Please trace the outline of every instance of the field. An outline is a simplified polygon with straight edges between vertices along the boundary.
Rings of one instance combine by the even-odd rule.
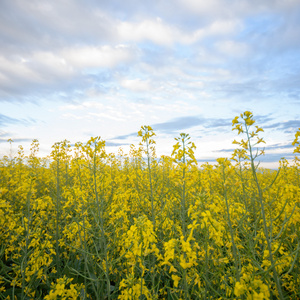
[[[198,165],[194,155],[195,146],[188,134],[182,134],[176,139],[171,156],[155,157],[155,134],[150,126],[143,126],[138,133],[142,142],[136,147],[132,146],[129,153],[108,154],[105,150],[105,142],[99,137],[92,138],[85,144],[78,143],[72,148],[67,141],[54,144],[50,158],[42,158],[38,156],[39,141],[33,140],[30,156],[25,157],[21,146],[16,157],[3,157],[0,164],[0,299],[201,299],[300,299],[300,164],[296,155],[292,165],[282,158],[278,171],[259,168],[257,164],[263,152],[263,140],[260,136],[263,129],[256,126],[251,112],[245,112],[232,120],[233,130],[237,132],[236,148],[231,159],[219,158],[216,165],[204,164]],[[295,154],[299,153],[300,128],[295,134]]]

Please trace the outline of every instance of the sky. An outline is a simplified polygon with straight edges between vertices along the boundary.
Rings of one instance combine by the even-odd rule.
[[[33,139],[39,139],[41,156],[48,156],[54,143],[67,139],[73,144],[79,141],[85,143],[91,137],[99,136],[106,141],[106,152],[117,152],[120,146],[126,154],[131,144],[138,145],[140,138],[136,135],[142,125],[151,125],[156,135],[157,155],[170,155],[176,138],[182,132],[188,133],[197,148],[195,154],[199,162],[212,162],[219,157],[230,157],[236,146],[231,142],[239,137],[232,129],[232,118],[247,110],[253,112],[256,124],[264,129],[265,149],[266,155],[260,158],[262,166],[276,168],[281,157],[292,160],[294,156],[292,142],[300,124],[300,0],[294,0],[78,0],[0,0],[0,156],[7,155],[10,150],[8,139],[13,139],[12,149],[16,152],[20,144],[28,154]]]

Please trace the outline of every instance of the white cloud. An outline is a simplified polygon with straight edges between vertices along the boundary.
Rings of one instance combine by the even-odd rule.
[[[44,144],[70,136],[77,140],[83,138],[88,134],[112,136],[138,131],[139,125],[160,123],[185,115],[202,114],[213,118],[236,115],[237,111],[256,109],[263,106],[263,111],[284,113],[289,119],[291,113],[298,117],[295,105],[298,98],[294,98],[291,105],[287,105],[289,98],[286,94],[299,95],[298,75],[299,21],[299,0],[223,0],[127,1],[111,0],[107,1],[39,0],[13,0],[0,5],[0,39],[3,43],[0,52],[0,100],[7,100],[1,104],[2,113],[21,119],[30,117],[39,120],[36,126],[23,128],[18,125],[8,128],[24,136],[42,137]],[[211,148],[223,147],[224,135],[220,132]],[[6,106],[10,98],[24,100],[22,105]],[[210,151],[209,135],[203,149]],[[25,102],[32,99],[39,105],[30,105]],[[44,108],[47,103],[51,103],[51,111]],[[267,78],[276,78],[277,86]],[[51,93],[55,94],[57,101],[52,101]],[[270,92],[279,97],[270,98]],[[252,98],[260,100],[250,102]],[[190,130],[196,134],[203,133]],[[273,85],[272,91],[267,88]]]
[[[239,21],[236,19],[233,19],[229,20],[217,20],[213,22],[206,28],[204,28],[204,31],[208,33],[205,35],[224,35],[231,34],[236,32],[236,30],[241,29],[241,25]]]
[[[61,106],[59,109],[63,111],[67,111],[71,110],[73,111],[77,110],[81,111],[87,109],[99,109],[99,110],[103,109],[104,105],[102,103],[94,101],[83,101],[77,104],[69,104]]]
[[[149,80],[133,79],[122,79],[120,83],[121,85],[121,86],[134,92],[141,92],[150,91],[152,88],[150,84]]]
[[[4,84],[7,84],[9,81],[9,79],[4,73],[0,72],[0,82],[3,84],[0,84],[0,86]],[[0,64],[1,62],[1,57],[0,59]]]
[[[63,49],[60,54],[69,65],[79,69],[103,67],[101,68],[112,68],[116,66],[120,63],[127,62],[133,59],[134,55],[132,48],[122,45],[114,46],[105,46],[97,47],[91,46],[68,48]]]
[[[139,41],[148,40],[154,43],[161,45],[169,46],[176,42],[177,43],[191,44],[203,38],[215,35],[225,35],[234,33],[240,26],[240,23],[236,20],[217,20],[203,27],[193,31],[182,31],[179,27],[173,26],[164,22],[159,18],[154,19],[150,19],[139,22],[121,22],[117,27],[117,31],[119,36],[122,41]]]
[[[68,64],[67,63],[64,57],[54,52],[43,51],[39,51],[32,54],[29,59],[26,60],[29,67],[31,67],[40,73],[40,77],[46,77],[47,80],[51,74],[52,79],[56,78],[60,78],[67,77],[74,75],[75,71],[72,65]]]
[[[135,54],[132,48],[123,45],[113,46],[97,46],[70,47],[51,51],[44,51],[38,50],[28,54],[9,56],[0,56],[0,75],[2,78],[0,85],[4,90],[15,86],[26,90],[28,83],[41,85],[61,84],[62,80],[68,80],[82,74],[86,69],[95,68],[107,68],[112,69],[123,63],[129,62],[134,59]]]
[[[182,37],[182,42],[189,44],[192,43],[196,42],[208,37],[212,37],[216,38],[216,37],[232,35],[241,29],[241,24],[238,20],[234,19],[230,19],[232,20],[217,20],[210,23],[208,25],[201,28],[197,30]]]
[[[169,45],[173,43],[177,39],[182,37],[182,33],[178,31],[178,29],[164,23],[161,19],[158,18],[154,20],[145,20],[139,23],[131,22],[122,22],[117,26],[117,30],[119,35],[122,40],[130,41],[134,41],[149,40],[155,43],[163,45]]]
[[[18,82],[17,80],[21,78],[25,80],[26,82],[31,81],[33,80],[37,82],[41,82],[42,81],[40,77],[37,73],[36,71],[32,70],[32,68],[30,68],[29,64],[22,62],[21,59],[12,58],[8,58],[3,56],[0,56],[0,73],[6,74],[5,75],[6,80],[0,84],[3,87],[7,86],[5,87],[13,86]]]
[[[89,97],[88,93],[83,95],[81,101],[78,103],[59,106],[59,110],[62,111],[62,115],[64,118],[75,119],[79,119],[99,121],[99,120],[106,119],[117,121],[123,121],[130,118],[131,112],[129,109],[127,104],[123,100],[116,96],[107,98],[101,101],[91,100],[83,100]]]
[[[16,38],[28,43],[35,42],[35,46],[40,45],[46,42],[53,45],[52,42],[62,44],[69,41],[69,39],[79,41],[85,39],[91,39],[96,37],[102,39],[107,37],[108,41],[111,34],[112,20],[109,15],[104,13],[99,5],[92,5],[89,1],[83,2],[79,1],[67,0],[62,1],[58,0],[47,1],[43,0],[32,0],[29,2],[21,0],[15,0],[8,4],[5,17],[6,21],[9,25],[7,27],[14,36],[11,38]],[[1,28],[1,20],[0,22],[0,30]],[[60,36],[64,36],[63,40]]]
[[[25,59],[22,57],[14,58],[16,57],[6,57],[0,56],[0,73],[4,74],[5,78],[0,81],[0,85],[3,90],[10,90],[12,89],[18,91],[23,90],[27,90],[33,83],[38,85],[43,84],[47,85],[56,80],[66,76],[70,72],[67,72],[65,67],[60,64],[58,59],[53,54],[49,53],[37,53]]]
[[[277,0],[273,1],[272,5],[270,5],[270,1],[265,0],[266,5],[268,5],[271,9],[271,7],[276,8],[279,12],[286,11],[294,11],[295,8],[299,8],[299,0],[287,0],[283,1],[281,0]]]
[[[227,7],[224,7],[224,4],[225,3],[220,3],[220,0],[212,0],[208,1],[204,0],[180,0],[183,6],[194,12],[204,14],[214,14],[221,10],[227,10]],[[223,4],[223,5],[219,5],[222,4]]]
[[[124,118],[121,116],[117,116],[116,114],[102,113],[94,113],[90,112],[89,115],[94,117],[104,119],[102,118],[107,119],[120,122],[121,121],[125,121],[126,118]]]
[[[62,118],[65,119],[80,120],[87,119],[87,116],[85,115],[77,115],[69,113],[64,113],[66,114],[62,114]]]
[[[241,18],[248,15],[260,13],[270,13],[275,12],[282,13],[292,11],[296,8],[299,8],[299,0],[284,0],[286,1],[278,0],[232,0],[228,1],[220,0],[178,0],[179,5],[180,3],[181,8],[186,10],[190,13],[198,15],[208,20],[216,19]]]
[[[230,40],[224,40],[226,41],[217,42],[216,44],[216,48],[218,52],[223,53],[229,56],[234,57],[243,57],[248,54],[250,50],[247,44]]]
[[[226,18],[230,17],[234,17],[246,11],[247,6],[247,0],[238,0],[240,1],[234,0],[228,1],[218,0],[209,0],[211,1],[203,0],[179,0],[179,2],[183,8],[187,9],[191,13],[203,16],[206,19]]]

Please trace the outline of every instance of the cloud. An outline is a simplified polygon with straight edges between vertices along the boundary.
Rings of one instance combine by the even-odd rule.
[[[276,118],[272,117],[269,113],[269,115],[258,115],[254,117],[256,122],[260,124],[260,123],[262,124],[270,122],[274,120]],[[264,129],[265,127],[267,125],[264,125]]]
[[[263,162],[261,163],[274,162],[278,162],[283,158],[290,160],[294,159],[294,155],[290,153],[284,152],[280,153],[271,153],[263,155],[264,156],[259,156],[258,161]]]
[[[200,38],[215,36],[226,36],[237,33],[241,29],[241,25],[240,21],[233,19],[231,20],[215,20],[210,23],[206,26],[205,27],[198,30],[196,35],[199,39]]]
[[[1,127],[6,126],[10,124],[15,124],[22,123],[25,121],[21,120],[20,120],[6,116],[7,115],[0,114],[0,125]]]
[[[206,119],[208,120],[208,124],[205,126],[208,128],[225,127],[231,126],[232,124],[232,120],[231,118],[226,119],[222,118],[224,119],[218,118],[219,119],[208,118],[210,119]]]
[[[88,113],[88,116],[90,116],[101,119],[107,119],[115,121],[125,121],[123,114],[117,111],[115,112],[109,109],[104,113],[94,113],[92,112]]]
[[[206,37],[233,34],[238,28],[239,23],[234,20],[227,21],[217,20],[202,28],[198,28],[197,30],[182,30],[179,26],[169,25],[159,18],[155,19],[150,19],[139,22],[122,22],[118,25],[117,30],[119,36],[122,41],[140,41],[147,40],[159,45],[170,46],[176,43],[191,44],[196,42]]]
[[[160,45],[171,45],[175,41],[176,37],[179,38],[183,35],[175,28],[171,26],[163,23],[161,19],[157,18],[156,20],[146,20],[138,23],[128,22],[121,22],[118,26],[117,31],[121,39],[127,41],[134,41],[149,40]]]
[[[155,130],[167,133],[172,133],[176,131],[179,131],[187,129],[195,126],[202,125],[204,124],[205,120],[202,118],[194,116],[188,116],[184,117],[176,118],[167,122],[154,124],[151,127]]]
[[[157,131],[165,133],[171,134],[177,131],[181,131],[187,129],[200,125],[205,125],[203,124],[207,121],[203,118],[194,116],[185,116],[187,117],[174,118],[169,121],[161,123],[152,124],[151,126],[155,132]],[[135,137],[137,136],[137,132],[130,133],[130,134],[114,137],[114,139],[126,139],[134,136]]]
[[[286,133],[296,133],[296,132],[300,126],[300,120],[288,120],[290,121],[285,121],[271,124],[269,125],[265,125],[264,128],[272,128],[280,130],[282,130]]]
[[[108,14],[102,11],[101,6],[97,5],[91,1],[88,0],[83,3],[68,0],[64,1],[54,0],[50,2],[41,0],[33,0],[29,3],[19,0],[15,1],[9,1],[1,2],[0,19],[0,30],[2,38],[6,41],[5,46],[6,50],[15,49],[21,44],[23,51],[30,51],[35,48],[52,49],[56,46],[60,48],[65,45],[72,43],[78,44],[87,43],[93,43],[97,40],[102,40],[111,41],[113,35],[111,31],[112,25],[112,21]]]
[[[239,42],[231,40],[225,40],[216,43],[215,46],[218,52],[224,55],[231,56],[229,57],[234,57],[235,59],[244,57],[245,56],[249,54],[249,46],[245,43],[247,42]]]
[[[134,92],[143,92],[150,91],[152,88],[149,80],[143,80],[136,78],[138,79],[122,79],[120,83],[121,85],[121,86]]]
[[[115,68],[118,64],[131,61],[133,58],[133,49],[130,49],[130,47],[123,45],[118,45],[114,47],[105,45],[107,46],[94,47],[90,46],[63,49],[60,53],[60,55],[67,65],[73,66],[76,70],[78,67],[81,71],[83,69],[94,68]]]
[[[142,1],[134,0],[123,1],[113,0],[59,1],[33,0],[28,2],[21,0],[1,1],[0,8],[0,98],[1,104],[10,106],[13,101],[35,101],[41,108],[45,105],[53,110],[57,108],[60,121],[73,126],[82,130],[83,119],[100,124],[109,137],[121,134],[116,143],[128,140],[138,134],[133,131],[137,123],[147,122],[166,137],[176,132],[186,131],[211,133],[218,138],[231,127],[231,119],[227,119],[228,113],[252,109],[261,114],[254,119],[266,129],[276,129],[274,133],[293,132],[299,127],[297,111],[300,97],[300,71],[299,47],[300,21],[299,14],[300,4],[298,0],[210,0],[177,0],[173,1],[149,0]],[[22,119],[25,113],[17,110],[11,113],[7,108],[1,112],[15,118],[19,124],[0,117],[0,124],[24,126],[29,119]],[[24,102],[24,109],[29,108],[26,114],[31,115],[30,108]]]
[[[0,26],[0,37],[6,41],[4,50],[8,55],[12,50],[18,53],[18,46],[22,46],[22,52],[30,52],[37,48],[44,51],[49,49],[62,48],[68,45],[96,45],[98,40],[105,44],[113,44],[146,41],[150,41],[155,44],[169,46],[175,43],[193,43],[206,36],[230,33],[236,29],[236,21],[226,20],[216,20],[210,24],[193,29],[185,27],[187,16],[180,22],[168,22],[168,12],[177,4],[162,6],[158,1],[154,3],[145,1],[142,5],[137,4],[131,6],[127,1],[125,6],[118,2],[116,6],[105,3],[97,4],[92,1],[87,1],[83,4],[75,1],[55,1],[50,2],[33,0],[30,4],[19,1],[5,3],[2,7]],[[134,9],[139,15],[131,14]],[[164,20],[156,16],[165,16]],[[156,12],[152,11],[153,7]]]
[[[290,150],[294,149],[294,145],[293,147],[290,142],[289,144],[276,143],[276,144],[269,145],[265,147],[266,151],[270,150],[274,150],[274,149],[278,150],[283,149],[290,149]]]
[[[288,160],[292,160],[294,159],[294,155],[292,155],[289,153],[270,153],[258,157],[255,162],[255,164],[258,164],[259,162],[260,166],[262,166],[261,163],[273,163],[273,165],[272,169],[274,169],[277,167],[273,167],[275,166],[274,163],[278,163],[282,158],[284,158]],[[210,159],[212,158],[206,159],[197,159],[197,162],[200,163],[207,163],[205,162],[212,163],[216,163],[216,159],[222,156],[218,155],[215,159]],[[221,153],[221,152],[222,151],[218,152]]]
[[[0,131],[0,143],[5,144],[3,143],[8,143],[9,138],[10,139],[13,140],[13,143],[27,143],[32,142],[33,139],[32,138],[16,137],[15,138],[16,134],[11,132],[6,132]],[[12,123],[17,124],[19,123],[19,120],[14,119],[10,118],[8,119],[12,119]],[[0,126],[2,126],[2,116],[4,115],[0,115]],[[6,119],[7,119],[7,117],[3,118]]]
[[[116,140],[121,140],[126,139],[132,137],[137,137],[137,132],[134,132],[129,134],[117,136],[112,139]]]
[[[109,147],[121,147],[127,145],[131,145],[128,143],[117,143],[115,142],[105,141],[105,145]]]
[[[215,163],[216,161],[216,159],[212,159],[211,158],[207,159],[196,159],[198,164],[201,163]]]
[[[132,48],[122,45],[115,46],[92,46],[72,47],[60,49],[53,51],[38,51],[25,55],[14,57],[10,57],[0,56],[0,77],[4,78],[0,82],[0,100],[9,100],[9,96],[28,93],[51,92],[54,88],[59,91],[64,90],[71,86],[73,91],[86,85],[90,84],[89,79],[85,72],[93,69],[98,70],[113,69],[124,63],[128,63],[134,59],[135,54]]]
[[[105,107],[104,106],[101,102],[93,101],[84,101],[86,102],[68,104],[60,107],[60,110],[67,111],[81,111],[87,109],[92,109],[93,111],[97,110],[101,110]]]
[[[285,149],[288,149],[292,151],[295,148],[290,144],[292,143],[288,144],[277,143],[275,144],[268,145],[266,146],[262,146],[264,145],[257,147],[260,149],[265,149],[265,152],[271,151],[275,150],[280,152],[281,151]],[[231,148],[227,149],[223,149],[215,150],[212,152],[228,152],[233,153],[233,151],[237,148]],[[286,153],[287,155],[291,155],[291,152],[283,152],[281,153]],[[256,148],[255,146],[254,148]]]
[[[201,126],[207,130],[211,131],[216,130],[220,133],[221,128],[231,126],[231,119],[223,119],[205,118],[201,116],[186,116],[184,117],[173,118],[166,122],[150,124],[150,125],[156,133],[162,133],[170,135],[190,129],[199,126]],[[137,131],[131,133],[119,136],[116,136],[110,140],[124,140],[129,139],[133,137],[137,137]]]
[[[181,131],[198,126],[202,126],[205,128],[209,129],[213,129],[219,127],[223,127],[230,126],[231,124],[231,119],[220,119],[206,118],[199,116],[184,116],[186,117],[182,117],[174,118],[169,121],[161,123],[156,123],[151,125],[154,131],[159,131],[165,133],[171,134],[175,132]]]
[[[12,138],[13,142],[16,143],[21,143],[26,142],[24,143],[31,142],[32,142],[33,139],[25,138]],[[8,141],[8,139],[2,138],[0,138],[0,143],[7,143]]]
[[[258,147],[258,149],[264,149],[266,155],[262,155],[255,159],[256,163],[260,162],[265,163],[273,162],[278,162],[283,158],[290,160],[294,159],[293,148],[294,147],[290,144],[276,144],[268,145],[265,147]],[[216,154],[216,156],[221,157],[223,152],[224,153],[232,154],[236,148],[231,148],[227,149],[213,150],[212,152]],[[254,147],[254,155],[256,152],[256,147]],[[286,151],[289,150],[291,151]]]
[[[296,16],[297,1],[277,1],[271,6],[268,1],[233,1],[228,5],[222,0],[201,1],[191,0],[176,0],[172,4],[159,1],[144,1],[142,5],[134,0],[130,0],[123,4],[118,1],[103,1],[99,3],[89,0],[83,3],[67,0],[62,2],[55,0],[50,2],[33,0],[29,4],[22,1],[4,2],[0,11],[0,39],[5,41],[0,54],[0,100],[12,101],[18,99],[23,101],[34,98],[45,97],[64,91],[68,94],[98,86],[103,73],[108,74],[106,78],[107,85],[121,86],[132,92],[147,92],[157,85],[167,90],[170,79],[180,83],[175,93],[184,97],[186,91],[191,91],[188,84],[197,81],[202,83],[193,92],[205,90],[206,96],[215,93],[225,97],[238,97],[242,94],[252,93],[248,97],[270,97],[269,91],[275,88],[283,90],[293,99],[299,97],[298,69],[290,68],[290,62],[284,68],[285,74],[276,78],[261,78],[265,75],[270,75],[270,64],[274,73],[283,70],[279,62],[283,56],[275,51],[284,45],[297,49],[300,24]],[[119,82],[116,73],[127,74],[131,75]],[[152,65],[152,71],[148,67],[148,73],[141,75],[146,64]],[[253,25],[257,19],[262,21],[257,28]],[[298,55],[294,54],[293,61],[298,61]],[[224,74],[217,74],[221,69]],[[108,92],[110,88],[102,88]],[[266,53],[272,53],[266,57]]]
[[[298,0],[291,0],[283,1],[277,0],[273,1],[271,6],[269,0],[231,0],[230,2],[222,0],[212,0],[208,1],[202,0],[178,0],[178,3],[181,5],[182,9],[185,9],[192,13],[207,19],[214,17],[222,18],[243,17],[254,14],[258,14],[272,12],[276,13],[283,12],[289,12],[300,6]]]

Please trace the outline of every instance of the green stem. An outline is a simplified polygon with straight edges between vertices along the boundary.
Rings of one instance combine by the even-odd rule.
[[[100,219],[101,242],[101,250],[103,251],[105,263],[106,268],[105,273],[107,293],[107,299],[110,299],[110,287],[109,270],[106,240],[104,226],[104,197],[102,194],[100,198],[100,204],[99,202],[99,198],[97,182],[97,160],[96,149],[95,147],[93,166],[94,192],[95,190],[96,203],[98,212],[98,216]]]
[[[60,234],[59,230],[60,222],[60,192],[59,167],[60,167],[59,163],[59,159],[57,156],[56,165],[56,233],[55,237],[56,241],[56,265],[57,267],[58,279],[61,275],[60,265],[59,248],[59,244]]]
[[[183,161],[182,180],[182,188],[181,203],[181,207],[182,223],[182,227],[183,235],[185,238],[186,232],[186,166],[185,147],[185,143],[183,139],[183,146],[182,144],[183,150]]]
[[[147,137],[146,142],[147,160],[148,174],[150,187],[150,191],[151,207],[151,213],[153,226],[153,230],[155,231],[156,223],[155,217],[154,204],[153,189],[152,184],[151,167],[150,156],[149,145],[149,141]]]
[[[227,190],[225,182],[226,178],[225,173],[225,166],[223,165],[222,164],[223,182],[224,192],[223,192],[226,204],[227,214],[228,221],[231,238],[232,248],[235,266],[236,272],[236,280],[239,281],[240,277],[239,266],[239,262],[237,254],[237,248],[234,240],[234,236],[231,219],[230,216],[230,211],[228,199],[227,194]]]
[[[280,299],[284,299],[279,276],[278,275],[275,265],[275,263],[272,252],[272,246],[267,225],[265,210],[263,198],[263,193],[257,178],[256,170],[254,162],[254,157],[252,151],[252,147],[250,142],[249,129],[246,123],[245,124],[247,137],[250,155],[251,165],[252,174],[258,191],[259,197],[259,202],[260,204],[263,221],[264,233],[267,243],[268,250],[269,254],[269,258],[270,260],[273,273],[273,275],[277,288],[279,296]]]

